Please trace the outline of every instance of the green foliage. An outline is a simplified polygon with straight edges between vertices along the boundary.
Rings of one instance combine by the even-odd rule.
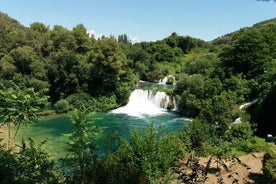
[[[190,141],[184,141],[189,143],[191,143],[191,147],[193,150],[202,150],[208,147],[205,145],[212,140],[215,132],[214,133],[214,128],[205,122],[195,119],[190,122],[189,121],[189,125],[186,131],[186,137],[188,134],[189,140]],[[201,151],[197,151],[199,152]],[[203,152],[205,152],[204,150]]]
[[[175,135],[162,135],[162,131],[160,128],[156,128],[152,123],[149,128],[140,131],[136,130],[132,132],[130,136],[129,141],[123,140],[119,143],[118,149],[111,155],[107,159],[108,168],[106,171],[111,178],[116,183],[133,183],[146,182],[153,183],[159,179],[166,174],[170,167],[174,165],[183,154],[185,148],[183,142]]]
[[[198,53],[193,53],[194,51],[187,56],[185,57],[185,61],[184,72],[188,74],[188,75],[199,74],[200,74],[206,77],[210,76],[211,74],[215,69],[219,61],[217,56],[213,53],[205,53],[204,50],[202,51],[197,51]],[[196,57],[193,57],[193,54],[196,54]]]
[[[250,124],[247,122],[243,123],[235,124],[234,123],[226,133],[226,139],[230,141],[249,140],[253,135],[253,131]]]
[[[107,96],[100,96],[96,98],[86,93],[76,93],[67,97],[66,100],[74,109],[89,108],[91,111],[96,112],[103,112],[116,108],[118,105],[116,101],[116,96],[115,95]]]
[[[269,50],[269,46],[266,42],[264,37],[260,31],[254,29],[250,30],[244,29],[241,34],[237,35],[237,37],[232,40],[232,42],[223,49],[220,55],[223,64],[227,67],[226,70],[230,70],[230,72],[237,73],[242,73],[248,78],[254,78],[259,75],[264,73],[264,64],[271,61]]]
[[[121,35],[119,35],[118,38],[118,42],[120,43],[127,44],[131,44],[131,40],[129,40],[128,36],[125,34]]]
[[[265,143],[265,139],[261,138],[259,138],[254,136],[248,139],[240,140],[237,139],[232,141],[232,143],[233,149],[234,149],[247,154],[250,153],[255,152],[259,152],[266,151],[268,146],[266,142]]]
[[[75,41],[76,41],[76,52],[79,53],[83,53],[83,54],[87,52],[92,49],[91,43],[92,41],[89,37],[87,30],[84,26],[85,25],[80,24],[73,28],[72,33],[73,36]]]
[[[20,151],[16,154],[12,154],[11,150],[4,150],[1,146],[0,151],[0,168],[1,172],[0,173],[1,183],[20,183],[25,184],[32,183],[36,184],[45,183],[58,183],[58,174],[54,168],[54,161],[49,158],[49,156],[42,148],[46,141],[42,141],[42,142],[38,144],[33,140],[30,137],[27,144],[24,140],[20,146]]]
[[[1,145],[0,150],[0,173],[1,183],[5,184],[14,183],[15,183],[15,177],[17,173],[17,163],[15,157],[11,155],[9,150],[4,150],[4,149]]]
[[[276,157],[275,146],[273,145],[271,145],[271,147],[268,152],[264,155],[263,164],[263,171],[265,180],[264,182],[271,184],[275,183],[276,181]]]
[[[92,61],[93,65],[92,74],[91,89],[96,90],[90,92],[98,92],[95,94],[100,95],[105,95],[110,93],[114,91],[116,86],[119,82],[121,80],[120,77],[126,72],[123,68],[123,64],[121,60],[119,59],[120,57],[120,49],[119,45],[114,38],[107,38],[100,40],[95,44],[95,52],[91,54]]]
[[[201,106],[200,117],[207,120],[207,121],[213,125],[216,125],[217,133],[218,136],[223,136],[225,132],[228,128],[229,124],[233,122],[234,117],[231,110],[233,105],[235,104],[235,100],[236,94],[231,92],[227,92],[223,91],[221,94],[213,96],[214,97],[203,101],[202,102],[200,106]]]
[[[79,109],[84,108],[82,107],[88,108],[92,105],[94,104],[94,100],[92,96],[87,93],[75,93],[71,95],[69,95],[66,99],[66,100],[70,105],[71,106],[75,109]],[[97,111],[93,109],[93,111],[94,111],[96,112]]]
[[[175,81],[173,76],[169,76],[167,81],[166,84],[169,85],[173,84]]]
[[[95,141],[98,137],[101,130],[92,124],[95,120],[91,116],[89,109],[84,109],[82,110],[76,110],[71,116],[71,121],[75,127],[72,132],[68,134],[70,141],[68,143],[67,150],[69,154],[66,158],[61,161],[63,165],[62,170],[65,177],[66,183],[91,183],[95,178],[95,171],[97,163],[98,154],[98,150],[96,147]]]
[[[0,74],[1,78],[6,79],[11,79],[13,76],[16,70],[16,68],[13,63],[13,58],[10,56],[8,55],[6,55],[2,57],[0,61]]]
[[[127,35],[120,35],[117,41],[114,37],[97,39],[90,38],[85,27],[80,24],[69,30],[57,24],[51,29],[42,23],[35,22],[27,28],[21,25],[15,20],[0,12],[0,77],[4,80],[11,80],[15,83],[1,82],[0,99],[1,125],[16,126],[15,138],[21,125],[33,121],[47,100],[45,93],[49,94],[51,102],[56,103],[57,111],[62,112],[69,110],[70,106],[80,109],[84,107],[96,112],[106,111],[127,103],[128,96],[139,79],[156,82],[164,76],[174,74],[178,80],[175,89],[167,89],[168,94],[176,97],[180,112],[186,116],[195,117],[186,131],[181,134],[180,140],[174,135],[163,135],[157,127],[152,126],[145,130],[132,132],[129,141],[123,140],[119,143],[116,151],[100,158],[95,142],[99,130],[93,126],[89,125],[90,120],[86,112],[77,111],[73,118],[76,129],[70,136],[71,141],[68,147],[71,155],[65,159],[62,172],[66,178],[60,182],[83,183],[91,182],[100,183],[141,183],[145,182],[158,183],[162,179],[169,169],[185,150],[196,150],[203,155],[208,154],[215,155],[220,159],[228,156],[229,152],[247,152],[264,150],[266,145],[263,140],[252,136],[253,132],[249,122],[236,125],[231,124],[237,116],[248,111],[239,111],[236,105],[258,98],[258,102],[248,108],[252,118],[246,115],[248,121],[257,122],[257,134],[263,136],[269,133],[275,134],[275,110],[276,44],[276,29],[275,20],[266,21],[255,25],[251,28],[245,28],[217,39],[210,43],[187,36],[180,36],[175,33],[160,41],[136,43],[132,45]],[[41,151],[41,146],[30,140],[30,145],[23,149],[17,158],[2,150],[0,151],[1,169],[0,175],[5,174],[3,181],[15,181],[14,173],[22,173],[17,177],[19,182],[42,183],[49,183],[53,176],[49,176],[52,165],[45,152]],[[265,172],[270,181],[274,181],[274,159],[268,159],[265,165]],[[19,158],[22,162],[22,171],[16,166]],[[11,131],[9,137],[8,147],[12,146]],[[45,167],[48,173],[43,173],[40,167]],[[167,84],[172,84],[174,80],[170,77]]]
[[[70,106],[68,102],[66,101],[68,100],[60,99],[62,100],[57,101],[54,106],[56,110],[57,113],[65,113],[69,111],[70,110]]]
[[[38,144],[33,140],[29,137],[29,147],[23,140],[22,143],[22,149],[17,159],[18,167],[17,175],[15,177],[17,182],[22,183],[57,183],[57,176],[55,175],[54,168],[54,161],[49,158],[49,156],[42,148],[46,141],[42,141],[42,142]]]
[[[0,90],[0,100],[1,124],[7,125],[9,129],[9,135],[8,139],[9,139],[8,145],[9,149],[12,145],[15,139],[21,124],[26,124],[31,122],[35,120],[40,110],[45,104],[47,101],[47,96],[45,96],[43,91],[35,92],[33,88],[20,89],[17,85],[12,82],[2,82]],[[10,129],[11,125],[15,125],[17,127],[15,133],[13,137],[13,142],[11,139],[11,134]]]

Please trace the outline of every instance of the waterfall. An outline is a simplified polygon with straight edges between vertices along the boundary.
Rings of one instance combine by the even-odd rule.
[[[118,113],[127,114],[133,116],[151,115],[151,116],[158,115],[159,115],[166,112],[168,105],[170,101],[170,97],[164,92],[160,92],[154,93],[152,91],[148,90],[136,89],[131,94],[129,98],[129,101],[127,105],[111,111],[113,113]]]
[[[240,106],[239,108],[240,110],[246,107],[247,107],[252,104],[256,103],[258,100],[259,99],[254,99],[253,101],[245,103],[241,105]]]
[[[173,79],[173,83],[174,85],[176,81],[174,76],[173,75],[170,75],[166,76],[162,79],[159,80],[158,84],[162,84],[163,85],[167,84],[169,78],[172,78]]]

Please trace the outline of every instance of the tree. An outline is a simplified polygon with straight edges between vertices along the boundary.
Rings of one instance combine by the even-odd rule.
[[[48,76],[48,80],[50,84],[50,93],[51,99],[55,102],[61,98],[65,98],[71,94],[72,94],[78,91],[80,87],[79,81],[79,77],[78,77],[81,72],[79,67],[80,63],[76,54],[73,52],[64,47],[62,47],[51,55],[51,59],[47,64]]]
[[[13,63],[13,58],[11,56],[7,55],[3,56],[0,60],[0,74],[1,78],[6,79],[11,79],[13,76],[16,70],[16,68],[14,64]]]
[[[73,36],[70,31],[61,26],[57,25],[55,25],[53,29],[50,33],[50,38],[53,42],[53,44],[55,51],[61,50],[65,48],[68,50],[75,51],[77,47],[75,38]]]
[[[80,184],[88,183],[92,183],[96,177],[95,175],[97,163],[98,155],[98,150],[96,146],[96,141],[100,133],[101,129],[91,124],[96,120],[91,116],[91,113],[89,109],[84,109],[82,110],[76,110],[70,117],[71,121],[75,127],[72,132],[68,134],[69,136],[70,142],[68,142],[67,150],[69,154],[66,158],[62,160],[64,167],[64,173],[66,177],[67,182],[72,183],[82,183]]]
[[[126,45],[131,44],[131,42],[126,34],[121,34],[123,35],[119,35],[118,37],[118,41],[119,43],[128,44]]]
[[[31,64],[37,60],[38,58],[32,47],[26,46],[22,46],[24,47],[21,47],[14,49],[10,52],[10,55],[13,59],[13,63],[16,67],[17,71],[21,73],[23,75],[29,75],[31,72]]]
[[[232,40],[231,44],[225,47],[220,54],[222,62],[226,68],[226,69],[231,71],[227,73],[233,72],[234,74],[241,73],[245,75],[247,79],[255,78],[260,75],[264,73],[264,68],[265,64],[271,61],[269,50],[269,46],[266,42],[265,38],[259,31],[254,29],[250,30],[244,29]]]
[[[119,83],[121,80],[122,75],[126,72],[123,68],[123,64],[120,57],[121,51],[118,42],[113,38],[106,38],[98,41],[95,45],[94,52],[90,54],[92,55],[90,57],[92,60],[93,68],[91,69],[90,84],[90,88],[91,93],[94,93],[94,95],[108,95],[113,92],[115,91],[116,87]]]
[[[0,117],[1,123],[8,126],[8,148],[11,148],[16,138],[18,132],[22,124],[26,124],[32,122],[36,119],[38,114],[47,101],[47,96],[45,96],[43,91],[35,92],[33,88],[28,88],[22,89],[12,82],[6,82],[2,81],[0,89],[0,113],[1,111]],[[11,133],[11,127],[12,125],[16,126],[15,133],[12,140]]]
[[[165,135],[163,134],[162,127],[156,127],[152,122],[150,126],[142,130],[135,130],[130,133],[129,141],[123,140],[119,143],[118,148],[107,160],[110,164],[106,171],[110,175],[116,182],[114,183],[139,183],[143,182],[148,183],[159,183],[161,178],[165,176],[171,167],[182,157],[184,153],[186,148],[183,143],[176,134],[172,135],[173,134]],[[115,174],[115,177],[111,175],[111,174]]]
[[[228,92],[224,91],[218,95],[215,95],[211,98],[206,99],[201,101],[200,106],[200,112],[199,117],[206,120],[212,125],[216,127],[217,132],[217,136],[220,137],[224,136],[225,131],[227,131],[229,127],[229,124],[233,122],[233,115],[231,111],[233,105],[236,104],[236,94],[235,92],[227,91]]]
[[[77,53],[79,53],[83,54],[91,50],[92,46],[92,42],[90,38],[89,39],[89,34],[87,32],[86,28],[81,24],[80,24],[73,28],[72,33],[73,36],[76,42],[76,49]]]
[[[250,123],[246,122],[242,122],[244,123],[237,124],[233,124],[226,133],[226,136],[229,141],[243,141],[247,140],[253,136],[253,131]]]
[[[271,89],[270,91],[264,99],[259,106],[257,110],[257,117],[255,118],[255,122],[257,122],[257,134],[263,136],[267,136],[267,134],[271,134],[276,135],[276,126],[275,121],[276,123],[276,117],[274,109],[276,108],[276,85],[274,85]]]

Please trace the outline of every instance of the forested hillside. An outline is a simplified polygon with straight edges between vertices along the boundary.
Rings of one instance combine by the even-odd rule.
[[[43,23],[35,22],[28,27],[24,26],[4,13],[0,13],[0,98],[1,124],[10,126],[13,121],[18,130],[22,122],[27,122],[36,118],[39,109],[54,107],[60,112],[65,112],[71,109],[83,107],[90,107],[89,111],[100,112],[107,111],[126,104],[131,91],[136,87],[136,83],[140,80],[152,82],[157,82],[162,78],[169,75],[175,76],[176,82],[172,90],[165,91],[171,96],[175,97],[180,115],[193,119],[187,130],[173,135],[161,136],[153,125],[142,133],[143,138],[139,137],[140,133],[135,131],[131,133],[130,141],[123,140],[117,145],[118,149],[111,154],[101,155],[97,152],[92,137],[101,131],[93,126],[88,128],[86,124],[89,120],[86,116],[88,112],[78,111],[72,118],[76,128],[69,149],[72,155],[62,161],[60,173],[54,169],[54,164],[42,152],[40,166],[46,170],[41,176],[30,176],[23,171],[32,168],[21,162],[21,174],[14,178],[9,178],[5,174],[6,180],[23,181],[28,182],[27,177],[32,178],[34,183],[58,183],[58,177],[62,176],[64,182],[73,183],[90,180],[100,183],[134,183],[142,179],[145,183],[157,182],[167,174],[167,170],[185,153],[195,152],[200,155],[215,155],[220,159],[229,153],[238,152],[248,153],[254,151],[262,151],[263,147],[257,147],[259,139],[255,135],[264,137],[268,134],[276,135],[276,29],[275,18],[228,34],[209,42],[188,36],[180,36],[176,32],[161,40],[150,42],[131,43],[127,35],[123,34],[116,38],[112,36],[96,39],[90,35],[84,25],[78,24],[71,31],[60,25],[55,25],[51,28]],[[31,151],[41,151],[41,144],[37,145],[31,140],[30,146],[25,153],[24,146],[19,161],[31,157]],[[2,172],[17,173],[16,160],[1,149],[1,157],[15,164],[11,170],[0,169],[0,177]],[[243,103],[254,102],[243,108],[239,108]],[[232,124],[239,117],[243,123]],[[80,157],[80,149],[85,150]],[[151,164],[147,160],[154,160]]]

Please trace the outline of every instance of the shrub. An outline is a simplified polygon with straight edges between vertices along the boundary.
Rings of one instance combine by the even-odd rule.
[[[267,150],[267,144],[264,139],[256,137],[251,137],[251,138],[246,140],[238,139],[240,140],[236,139],[235,141],[232,141],[232,148],[234,148],[239,151],[246,152],[244,153],[260,152],[266,150]]]
[[[273,144],[273,148],[268,151],[269,152],[264,155],[263,164],[263,170],[265,182],[270,184],[271,183],[276,183],[276,156],[275,147]]]
[[[114,94],[109,96],[105,96],[93,97],[90,95],[86,93],[75,93],[77,94],[73,94],[66,98],[66,102],[67,100],[71,106],[76,109],[89,108],[91,111],[96,112],[102,112],[110,110],[115,108],[118,106],[116,102],[116,97]]]
[[[73,108],[77,109],[88,108],[93,104],[93,100],[92,96],[87,93],[86,93],[80,92],[82,93],[75,93],[67,97],[66,100]]]
[[[130,135],[129,141],[123,139],[118,145],[118,149],[111,155],[107,159],[105,171],[109,178],[113,180],[113,183],[153,183],[162,177],[166,175],[169,170],[183,155],[185,151],[185,146],[183,142],[177,136],[173,134],[165,135],[162,133],[162,129],[155,127],[153,123],[151,126],[143,130],[136,130],[131,132]]]
[[[167,81],[166,84],[168,85],[172,85],[175,81],[174,77],[173,76],[169,76]]]
[[[57,101],[55,105],[54,104],[57,113],[65,113],[69,111],[70,109],[69,102],[68,104],[67,100],[62,99],[58,101]]]
[[[230,141],[232,141],[236,139],[239,139],[246,140],[252,137],[253,133],[253,131],[250,124],[248,123],[241,123],[239,124],[233,124],[230,129],[226,132],[226,139]]]

